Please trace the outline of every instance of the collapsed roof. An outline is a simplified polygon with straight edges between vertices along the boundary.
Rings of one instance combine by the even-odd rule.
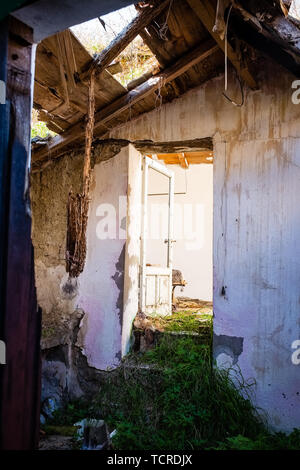
[[[47,123],[49,128],[59,134],[48,141],[33,146],[33,162],[35,166],[66,151],[75,143],[81,145],[84,141],[89,79],[92,69],[96,72],[95,90],[96,110],[94,136],[98,138],[107,134],[108,130],[179,96],[188,90],[224,72],[224,52],[226,46],[228,59],[235,68],[240,79],[249,87],[253,89],[257,87],[252,68],[256,55],[255,50],[259,50],[273,58],[298,77],[300,69],[300,33],[297,20],[288,15],[289,1],[277,0],[248,1],[212,0],[151,0],[137,4],[137,17],[94,59],[68,29],[42,41],[37,47],[34,99],[34,106],[39,112],[39,119]],[[160,70],[155,69],[124,87],[113,76],[109,71],[110,64],[138,34],[154,54],[160,66]]]

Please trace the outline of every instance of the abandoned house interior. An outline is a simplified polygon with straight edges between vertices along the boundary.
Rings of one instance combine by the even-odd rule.
[[[150,319],[169,317],[183,311],[203,312],[213,320],[212,355],[217,368],[238,367],[245,379],[255,379],[254,404],[265,413],[271,430],[289,432],[300,426],[300,363],[291,359],[295,349],[300,346],[300,213],[299,209],[300,155],[300,80],[300,7],[295,1],[195,0],[148,0],[134,4],[129,0],[90,0],[85,2],[62,0],[15,1],[1,13],[0,70],[1,91],[5,91],[0,107],[1,156],[0,161],[0,286],[1,292],[0,339],[5,345],[5,362],[0,367],[0,448],[5,449],[33,449],[39,446],[41,409],[46,400],[58,407],[73,399],[92,399],[109,373],[118,368],[134,346],[142,351],[153,348],[154,328]],[[73,27],[96,18],[100,26],[104,16],[129,6],[135,13],[102,49],[93,54],[76,35]],[[121,80],[124,52],[138,38],[152,65],[126,80]],[[31,135],[31,114],[49,130],[47,136]]]

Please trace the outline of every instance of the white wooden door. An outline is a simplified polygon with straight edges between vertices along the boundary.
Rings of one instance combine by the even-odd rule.
[[[143,166],[143,206],[142,223],[141,246],[141,269],[140,292],[140,311],[148,315],[167,315],[172,313],[172,267],[173,223],[174,189],[174,173],[158,162],[148,157],[144,157]],[[169,182],[168,187],[168,238],[164,241],[167,245],[167,263],[166,267],[158,266],[148,266],[146,262],[148,223],[148,189],[149,167],[167,177]]]

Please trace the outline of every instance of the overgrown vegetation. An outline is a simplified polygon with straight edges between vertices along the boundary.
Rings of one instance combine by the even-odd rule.
[[[50,426],[58,428],[68,427],[73,426],[75,423],[80,421],[85,418],[95,418],[95,411],[96,413],[95,406],[96,405],[81,399],[77,399],[79,400],[74,400],[66,405],[64,408],[59,408],[54,411],[52,418],[48,420],[47,425],[49,429],[49,425]]]
[[[114,443],[117,449],[139,449],[174,450],[203,449],[217,446],[228,438],[242,435],[249,439],[254,439],[265,431],[264,425],[250,401],[250,385],[245,383],[237,372],[234,377],[235,386],[233,382],[232,372],[213,368],[210,356],[210,347],[195,343],[192,338],[180,338],[175,341],[167,337],[162,339],[156,348],[145,353],[142,358],[143,363],[148,364],[148,368],[129,367],[125,364],[120,368],[118,378],[108,383],[99,396],[99,400],[104,418],[113,426],[118,428]]]
[[[246,383],[238,370],[219,370],[212,364],[210,347],[197,342],[194,337],[173,337],[164,334],[156,348],[143,354],[130,354],[102,389],[92,404],[78,401],[68,405],[66,409],[55,412],[51,425],[69,426],[85,417],[100,417],[105,419],[111,429],[118,429],[113,442],[115,450],[212,450],[251,450],[300,449],[300,430],[296,430],[288,436],[282,433],[271,434],[267,429],[264,420],[251,403],[252,387],[255,383]]]

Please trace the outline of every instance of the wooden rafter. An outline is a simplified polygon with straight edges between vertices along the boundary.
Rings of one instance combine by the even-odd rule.
[[[215,12],[213,7],[209,0],[186,0],[190,6],[195,12],[205,27],[211,35],[215,40],[221,49],[225,52],[225,41],[220,38],[219,34],[213,31],[215,20]],[[241,78],[244,80],[251,89],[256,89],[257,85],[255,80],[251,74],[247,67],[242,68],[240,62],[236,53],[229,43],[227,45],[227,50],[228,58],[236,69]]]
[[[202,61],[214,53],[218,50],[218,46],[216,46],[212,40],[208,40],[182,57],[166,70],[152,77],[136,88],[113,102],[104,108],[97,111],[95,115],[95,132],[106,123],[146,97],[185,72],[191,67]],[[50,151],[52,157],[56,153],[61,152],[64,147],[84,136],[85,131],[84,120],[82,120],[68,129],[64,134],[56,136],[48,142],[47,148],[36,150],[33,154],[33,162],[47,158]]]

